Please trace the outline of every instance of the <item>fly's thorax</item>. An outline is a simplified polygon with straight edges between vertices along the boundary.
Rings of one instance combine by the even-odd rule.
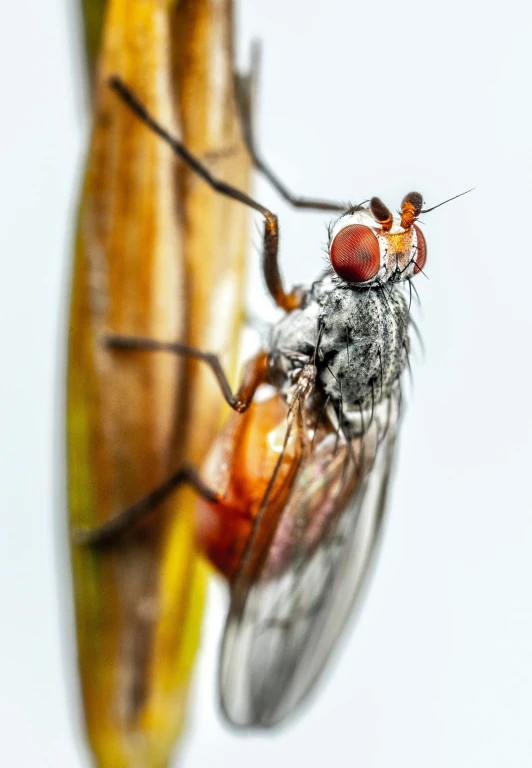
[[[385,290],[375,287],[363,289],[337,284],[327,276],[312,286],[301,308],[287,315],[273,327],[270,338],[269,373],[271,383],[281,391],[287,392],[293,385],[296,372],[313,357],[317,344],[318,350],[315,362],[317,369],[316,387],[337,406],[341,406],[345,415],[370,409],[390,395],[406,364],[409,347],[408,331],[409,313],[403,291],[399,286],[388,285]]]
[[[408,328],[409,324],[409,313],[402,289],[396,286],[388,286],[387,290],[375,288],[363,290],[337,286],[331,293],[320,315],[321,335],[318,359],[319,379],[324,393],[340,404],[344,413],[370,409],[389,396],[397,383],[406,364],[409,350]]]
[[[268,370],[270,382],[281,392],[288,392],[293,385],[296,374],[312,357],[317,344],[319,319],[323,302],[316,297],[312,288],[308,293],[301,308],[293,311],[286,315],[272,327],[269,340],[269,355]]]

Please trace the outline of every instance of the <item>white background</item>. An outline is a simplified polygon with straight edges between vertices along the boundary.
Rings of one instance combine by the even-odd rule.
[[[532,569],[530,351],[532,167],[530,4],[523,2],[356,2],[352,0],[249,0],[240,4],[239,49],[242,60],[253,35],[264,39],[259,128],[262,151],[295,192],[359,201],[376,194],[395,209],[406,192],[419,188],[430,206],[474,185],[475,192],[424,217],[430,280],[418,276],[426,359],[416,361],[384,544],[366,606],[310,707],[279,733],[243,736],[226,729],[215,711],[215,661],[223,614],[222,590],[213,590],[182,761],[185,768],[319,766],[374,768],[532,766]],[[0,63],[2,74],[0,224],[1,397],[0,682],[1,763],[6,766],[73,767],[90,765],[79,739],[66,632],[69,608],[57,528],[61,511],[61,390],[66,297],[74,215],[87,132],[80,38],[71,1],[5,3]],[[324,216],[292,212],[260,181],[256,194],[281,214],[282,264],[288,281],[311,281],[323,266]],[[250,251],[253,307],[269,310],[258,273],[258,254]]]

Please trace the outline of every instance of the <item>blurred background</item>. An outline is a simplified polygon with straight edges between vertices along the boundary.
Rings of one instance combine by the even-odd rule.
[[[275,733],[241,735],[224,726],[216,704],[216,662],[226,603],[224,585],[212,583],[185,738],[179,763],[190,768],[289,765],[387,767],[531,765],[532,759],[532,609],[532,530],[529,471],[532,454],[532,415],[528,405],[531,339],[529,213],[532,208],[532,135],[529,76],[532,12],[525,2],[374,3],[345,0],[250,0],[238,3],[237,49],[239,62],[246,64],[252,38],[264,41],[257,128],[261,152],[295,193],[359,202],[377,194],[394,209],[408,190],[420,189],[429,207],[474,185],[475,192],[423,217],[428,248],[427,275],[416,278],[422,304],[418,316],[426,348],[424,359],[416,354],[383,548],[364,609],[347,635],[318,693],[299,718]],[[63,388],[68,290],[75,211],[89,126],[80,19],[68,0],[33,1],[4,8],[4,40],[0,50],[3,92],[0,254],[2,262],[1,330],[4,365],[0,380],[2,515],[0,558],[2,605],[0,638],[2,762],[10,766],[89,766],[90,760],[81,739],[71,640],[70,586],[60,522],[63,508]],[[257,177],[255,195],[281,215],[281,264],[288,283],[312,281],[322,269],[327,217],[292,211]],[[258,227],[251,229],[248,303],[265,319],[275,317],[259,276]],[[250,350],[255,340],[247,333],[245,347]]]

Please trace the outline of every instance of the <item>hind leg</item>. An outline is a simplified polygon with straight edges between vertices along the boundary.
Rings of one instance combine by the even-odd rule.
[[[174,491],[180,486],[185,484],[190,486],[205,500],[215,504],[219,499],[219,495],[213,490],[207,487],[201,478],[196,467],[189,464],[184,464],[162,484],[141,498],[129,507],[119,512],[100,526],[90,529],[74,529],[73,538],[75,543],[97,549],[108,549],[114,546],[142,520],[149,514],[156,511],[157,507]],[[230,406],[239,413],[243,413],[248,408],[259,385],[266,381],[267,365],[267,355],[263,352],[247,363],[238,392],[233,394],[229,382],[217,357],[180,343],[164,342],[146,338],[130,336],[110,335],[104,340],[107,347],[118,350],[167,351],[195,358],[205,362],[210,366],[216,377],[223,395]]]

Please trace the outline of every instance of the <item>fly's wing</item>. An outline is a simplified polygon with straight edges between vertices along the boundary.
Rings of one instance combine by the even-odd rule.
[[[233,585],[231,604],[223,639],[220,667],[220,693],[222,707],[227,718],[236,726],[271,726],[281,721],[301,702],[320,674],[359,596],[378,538],[383,516],[392,462],[398,412],[398,392],[381,405],[364,435],[347,443],[330,432],[303,454],[273,531],[268,537],[267,552],[262,538],[253,537],[246,557]],[[260,533],[260,513],[256,524]]]

